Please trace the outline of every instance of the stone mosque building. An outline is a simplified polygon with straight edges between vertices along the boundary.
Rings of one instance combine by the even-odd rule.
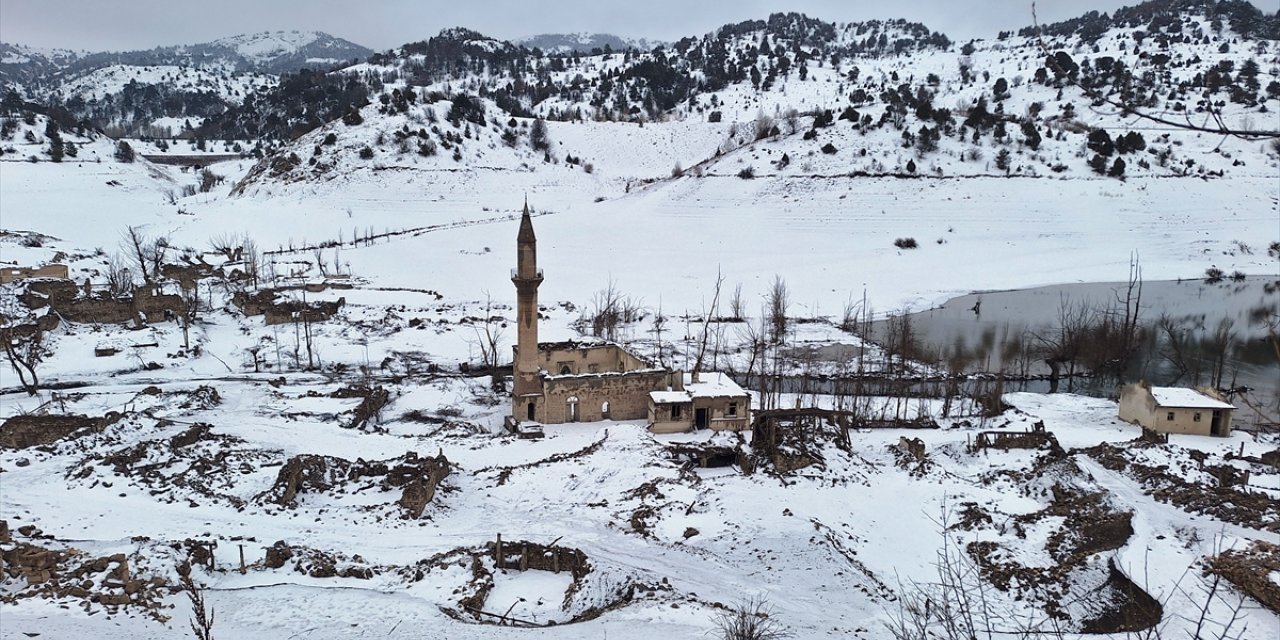
[[[750,395],[726,375],[712,372],[686,373],[661,367],[612,342],[582,342],[538,343],[538,289],[543,281],[543,272],[537,266],[537,241],[526,202],[517,237],[517,266],[511,277],[517,292],[517,343],[514,348],[512,419],[514,423],[558,424],[576,422],[647,420],[651,432],[670,433],[700,429],[743,430],[750,427]]]

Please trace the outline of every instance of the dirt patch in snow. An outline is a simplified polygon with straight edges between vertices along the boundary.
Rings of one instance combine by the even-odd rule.
[[[1051,479],[1049,504],[1039,511],[1012,516],[999,530],[1026,542],[1004,544],[990,539],[968,543],[965,550],[981,571],[984,578],[1000,590],[1016,594],[1016,598],[1039,602],[1047,614],[1077,631],[1092,633],[1114,633],[1147,629],[1160,622],[1163,611],[1159,603],[1109,563],[1102,565],[1101,554],[1122,548],[1133,535],[1132,512],[1117,509],[1106,492],[1081,488],[1081,469],[1070,459],[1048,450],[1028,471],[1007,474],[1029,490],[1038,481]],[[995,527],[993,517],[975,502],[962,505],[959,521],[952,526],[968,530]],[[1044,561],[1029,564],[1018,551],[1019,546],[1034,553],[1038,550],[1027,547],[1038,536],[1043,536]],[[1094,594],[1087,602],[1081,602],[1075,596],[1082,588]]]

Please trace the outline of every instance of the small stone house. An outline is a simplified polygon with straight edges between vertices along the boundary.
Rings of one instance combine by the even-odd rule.
[[[1119,417],[1123,420],[1157,432],[1225,437],[1230,435],[1232,414],[1235,407],[1225,401],[1214,391],[1208,388],[1194,389],[1175,387],[1155,387],[1144,381],[1123,386],[1119,402]]]
[[[683,374],[681,388],[649,392],[648,419],[651,431],[658,433],[671,433],[702,429],[742,431],[750,428],[750,409],[751,399],[748,393],[725,374],[714,372],[705,372],[694,374]]]

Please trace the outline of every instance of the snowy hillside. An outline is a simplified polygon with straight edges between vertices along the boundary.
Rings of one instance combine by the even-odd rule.
[[[11,87],[22,89],[34,81],[51,74],[75,61],[79,57],[88,53],[61,49],[50,49],[30,47],[26,45],[0,42],[0,88]]]
[[[1280,65],[1280,45],[1271,39],[1250,40],[1215,18],[1192,11],[1147,31],[1118,26],[1092,33],[1088,42],[1073,34],[1038,37],[1002,34],[1000,39],[955,45],[926,27],[902,22],[829,24],[795,14],[776,14],[768,20],[729,25],[700,39],[684,39],[667,51],[536,58],[526,49],[465,30],[452,30],[340,71],[349,84],[360,78],[380,78],[368,87],[370,106],[348,103],[348,113],[360,108],[365,128],[387,132],[403,125],[383,121],[382,115],[401,112],[416,123],[430,121],[439,106],[419,106],[419,95],[436,104],[459,95],[477,95],[497,136],[504,120],[540,117],[558,124],[555,160],[584,157],[609,174],[611,162],[634,164],[629,144],[614,135],[580,148],[571,144],[586,119],[654,127],[677,121],[700,152],[692,157],[677,150],[660,166],[648,165],[641,176],[624,169],[614,175],[651,180],[692,168],[692,175],[953,177],[974,176],[1080,177],[1274,175],[1280,151],[1263,136],[1217,137],[1176,125],[1269,131],[1280,96],[1280,83],[1262,71]],[[257,115],[239,109],[228,129],[255,128],[255,118],[280,117],[276,106]],[[450,64],[467,60],[468,72],[460,77]],[[1130,113],[1138,105],[1158,121]],[[304,158],[305,148],[282,151]]]
[[[241,35],[212,41],[207,47],[222,47],[233,51],[250,64],[251,68],[269,73],[278,73],[297,69],[303,66],[326,67],[366,56],[372,51],[322,32],[308,31],[277,31]]]
[[[201,44],[164,47],[143,51],[99,53],[52,52],[47,56],[18,45],[1,44],[0,88],[16,90],[20,97],[67,111],[117,135],[140,135],[166,137],[180,132],[170,127],[167,133],[163,128],[169,118],[199,128],[207,118],[219,115],[257,91],[268,90],[277,83],[277,75],[307,69],[327,69],[360,59],[373,52],[350,42],[319,32],[277,31],[236,36]]]
[[[603,52],[607,49],[620,52],[630,48],[646,52],[665,43],[643,39],[623,38],[612,34],[579,32],[568,34],[541,34],[519,39],[517,43],[531,49],[537,48],[548,54],[567,54],[578,53],[589,54],[598,49]]]
[[[250,73],[226,75],[218,72],[209,72],[194,68],[175,66],[144,66],[110,65],[67,81],[56,90],[68,99],[78,98],[86,103],[101,101],[105,96],[121,94],[129,84],[146,85],[164,85],[168,88],[179,92],[200,93],[205,92],[210,93],[227,102],[237,102],[254,90],[273,85],[276,81],[274,76]]]

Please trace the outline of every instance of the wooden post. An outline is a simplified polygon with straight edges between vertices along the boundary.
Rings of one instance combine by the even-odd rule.
[[[239,543],[240,570],[240,572],[243,576],[246,572],[245,558],[244,551],[244,545]]]
[[[520,571],[527,571],[528,567],[528,548],[527,544],[522,545],[521,554],[520,567]]]
[[[496,542],[496,565],[498,569],[504,569],[504,560],[502,536],[498,532]]]
[[[553,569],[554,573],[559,573],[560,569],[560,565],[559,556],[560,555],[559,548],[553,548]]]

